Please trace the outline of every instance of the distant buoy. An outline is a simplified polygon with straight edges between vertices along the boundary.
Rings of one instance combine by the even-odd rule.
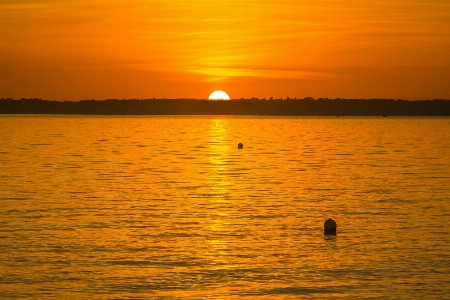
[[[238,144],[238,149],[243,149],[243,144],[241,143]]]
[[[332,235],[336,235],[337,224],[334,220],[330,218],[331,219],[326,220],[324,224],[324,233],[327,234]]]

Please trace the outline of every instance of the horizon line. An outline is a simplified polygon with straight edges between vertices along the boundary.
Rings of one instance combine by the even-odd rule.
[[[272,97],[266,98],[267,97],[260,98],[256,97],[248,98],[239,98],[221,99],[193,98],[167,98],[169,97],[158,98],[154,97],[150,98],[116,98],[94,99],[96,98],[86,99],[71,100],[63,99],[46,99],[35,97],[22,97],[18,99],[10,97],[1,97],[0,101],[28,101],[46,101],[69,102],[94,101],[138,101],[161,100],[186,100],[209,101],[215,102],[220,101],[236,101],[249,100],[272,101],[277,101],[294,100],[294,101],[303,100],[315,101],[322,100],[354,100],[371,101],[378,100],[401,101],[450,101],[450,99],[441,98],[427,99],[418,99],[414,100],[401,98],[340,98],[342,97],[335,98],[321,97],[317,98],[313,97],[306,97],[300,98],[294,97],[276,98]]]

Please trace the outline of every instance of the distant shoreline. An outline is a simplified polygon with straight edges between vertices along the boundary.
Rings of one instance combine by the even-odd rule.
[[[0,98],[0,114],[70,114],[93,115],[243,115],[276,116],[450,116],[450,100],[439,99],[410,101],[406,100],[382,99],[329,99],[323,98],[315,99],[308,97],[303,99],[259,99],[255,98],[249,99],[239,99],[220,101],[210,101],[194,99],[140,99],[120,100],[116,99],[69,101],[56,101],[36,99],[27,99],[23,98],[19,100]]]

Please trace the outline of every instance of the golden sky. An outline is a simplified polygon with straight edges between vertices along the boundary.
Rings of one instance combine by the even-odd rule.
[[[418,99],[450,98],[450,0],[392,0],[388,1],[366,0],[89,0],[0,0],[0,97],[36,97],[44,99],[67,100],[119,98],[207,98],[213,90],[224,90],[233,98],[270,97],[389,98]]]

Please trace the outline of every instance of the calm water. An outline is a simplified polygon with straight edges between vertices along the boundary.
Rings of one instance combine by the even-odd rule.
[[[450,118],[316,118],[174,117],[11,116],[1,115],[0,123],[0,299],[71,299],[338,299],[372,298],[394,299],[444,299],[450,292]],[[323,223],[329,217],[338,222],[337,237],[323,235]],[[244,150],[236,149],[239,142],[244,143]]]

